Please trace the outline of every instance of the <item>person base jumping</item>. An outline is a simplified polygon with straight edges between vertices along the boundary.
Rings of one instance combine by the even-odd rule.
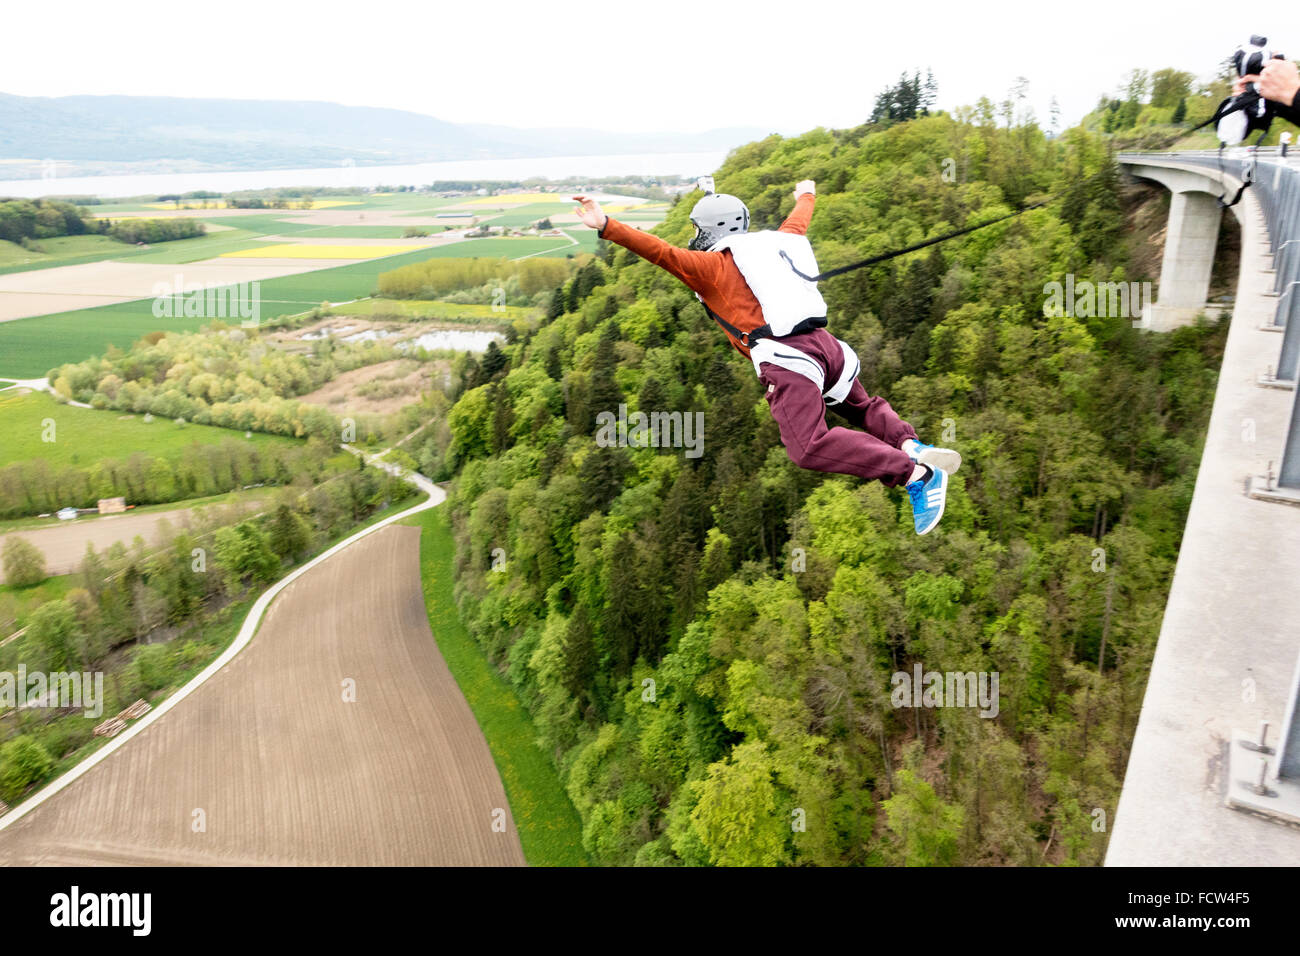
[[[670,272],[694,292],[734,347],[754,365],[789,458],[801,468],[852,475],[892,487],[903,486],[911,499],[916,534],[928,534],[942,518],[950,474],[961,466],[959,452],[922,443],[911,425],[899,417],[884,398],[869,396],[857,378],[860,366],[854,349],[825,330],[827,308],[811,277],[819,272],[806,234],[815,203],[815,183],[805,180],[795,188],[795,208],[778,230],[749,233],[749,210],[738,197],[710,192],[695,205],[690,216],[697,232],[685,250],[607,216],[594,198],[576,195],[578,218],[605,238]],[[854,428],[828,427],[825,412],[829,407]]]

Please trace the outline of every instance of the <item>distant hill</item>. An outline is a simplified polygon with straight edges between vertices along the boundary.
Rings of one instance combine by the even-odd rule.
[[[413,112],[310,101],[266,101],[126,96],[75,96],[40,98],[0,94],[0,158],[105,163],[181,162],[228,168],[270,168],[351,163],[366,165],[472,159],[707,150],[731,147],[761,137],[770,131],[750,128],[719,129],[697,134],[621,134],[589,129],[521,129],[499,126],[451,123]]]

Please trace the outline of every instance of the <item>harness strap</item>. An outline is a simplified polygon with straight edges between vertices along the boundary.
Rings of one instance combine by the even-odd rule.
[[[826,371],[820,362],[796,347],[781,339],[770,338],[756,343],[750,355],[756,374],[762,375],[762,364],[771,364],[794,372],[808,379],[816,385],[827,406],[837,405],[844,401],[851,390],[860,370],[860,362],[855,351],[842,340],[836,339],[843,355],[843,366],[839,377],[828,386],[825,376]]]
[[[1018,216],[1033,209],[1045,206],[1056,197],[1050,197],[1038,202],[1022,206],[1015,212],[941,235],[901,249],[895,250],[827,271],[815,276],[809,276],[800,271],[785,252],[781,251],[781,255],[800,278],[810,282],[820,282],[830,278],[889,260],[975,231]]]
[[[771,326],[767,322],[752,331],[744,332],[725,320],[710,308],[697,293],[697,297],[700,301],[709,317],[719,325],[731,336],[741,342],[744,347],[749,348],[756,342],[764,338],[770,338],[772,333]]]
[[[753,330],[744,332],[725,320],[710,308],[697,293],[697,297],[711,319],[717,323],[721,328],[748,349],[761,340],[774,338],[773,331],[769,323],[765,323]],[[824,327],[828,324],[827,316],[819,316],[805,319],[795,325],[787,335],[793,335]]]
[[[1257,157],[1252,154],[1249,164],[1243,171],[1241,185],[1230,202],[1225,202],[1226,191],[1216,199],[1221,208],[1226,209],[1233,207],[1240,201],[1246,189],[1254,182]],[[1216,156],[1218,168],[1222,178],[1227,176],[1223,166],[1222,152],[1226,145],[1221,142]],[[1267,134],[1268,130],[1264,129],[1256,143],[1256,148]]]
[[[860,361],[855,351],[845,341],[837,339],[842,351],[844,360],[842,371],[840,376],[836,383],[826,390],[823,397],[829,407],[843,402],[851,390],[860,370]]]

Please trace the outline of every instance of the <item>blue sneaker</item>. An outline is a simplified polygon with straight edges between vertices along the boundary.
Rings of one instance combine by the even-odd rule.
[[[941,448],[914,440],[914,446],[908,453],[910,458],[919,464],[926,465],[952,474],[958,471],[962,462],[960,453],[951,449]]]
[[[925,535],[938,524],[944,512],[949,477],[945,471],[925,465],[930,474],[905,485],[911,499],[915,528],[917,535]]]

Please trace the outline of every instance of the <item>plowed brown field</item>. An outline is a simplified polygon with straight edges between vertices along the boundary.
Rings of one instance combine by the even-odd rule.
[[[419,575],[418,529],[393,524],[360,540],[307,572],[277,596],[253,641],[226,666],[142,733],[0,833],[0,862],[14,864],[523,865],[525,861],[496,768],[484,738],[430,634]],[[355,681],[355,702],[344,702],[344,682]],[[207,829],[194,832],[200,810]],[[505,820],[503,833],[493,828],[494,819]]]

